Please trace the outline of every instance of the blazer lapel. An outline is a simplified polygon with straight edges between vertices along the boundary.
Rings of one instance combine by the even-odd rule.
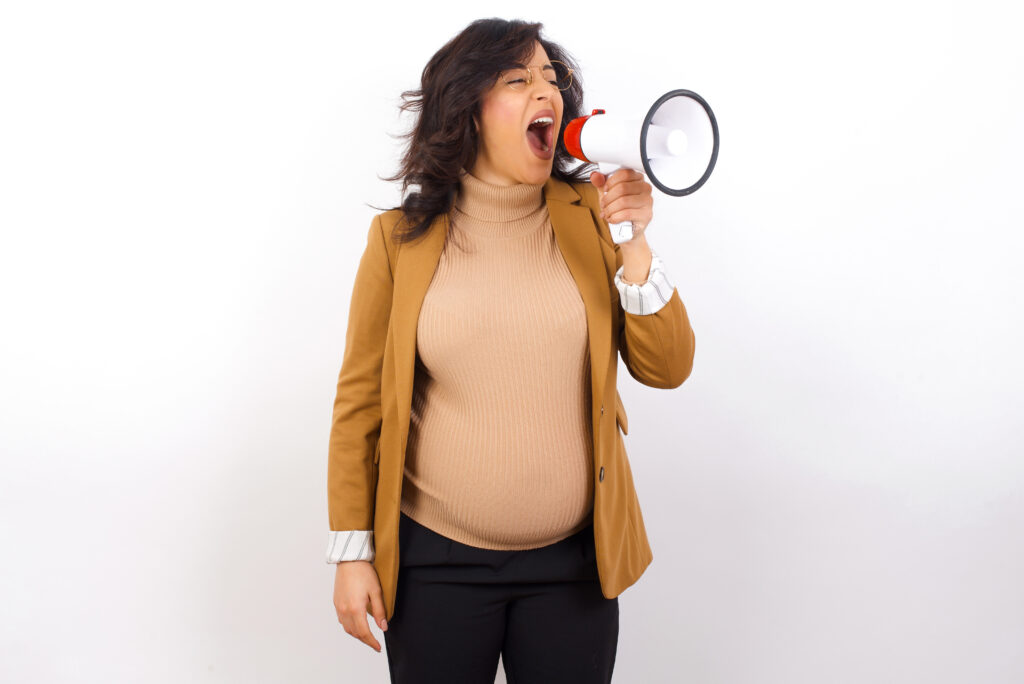
[[[611,347],[611,331],[610,294],[600,241],[589,207],[578,204],[582,197],[566,182],[549,177],[544,187],[544,194],[556,243],[576,283],[586,310],[591,368],[592,414],[595,421],[599,412],[594,409],[601,400]],[[391,314],[394,352],[395,381],[402,459],[406,451],[411,409],[415,364],[417,324],[422,303],[439,261],[450,225],[450,215],[444,214],[435,219],[428,233],[416,241],[400,245],[395,269],[394,294]]]

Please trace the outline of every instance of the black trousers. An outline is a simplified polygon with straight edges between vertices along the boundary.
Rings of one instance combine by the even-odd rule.
[[[553,545],[520,551],[498,551],[465,545],[430,530],[402,512],[399,533],[399,569],[394,612],[384,636],[392,684],[494,684],[500,653],[508,684],[607,684],[611,679],[617,647],[619,615],[618,598],[608,599],[601,594],[597,571],[592,525]]]

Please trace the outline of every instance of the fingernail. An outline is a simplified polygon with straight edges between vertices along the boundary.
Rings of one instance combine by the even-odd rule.
[[[387,627],[387,621],[382,619],[381,622],[381,629],[386,631]]]

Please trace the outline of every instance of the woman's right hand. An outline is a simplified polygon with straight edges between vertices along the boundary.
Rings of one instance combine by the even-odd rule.
[[[376,623],[382,630],[387,631],[386,613],[379,579],[371,561],[362,560],[356,561],[342,561],[337,563],[334,593],[334,603],[338,617],[346,632],[380,652],[381,646],[370,630],[366,614],[373,614]]]

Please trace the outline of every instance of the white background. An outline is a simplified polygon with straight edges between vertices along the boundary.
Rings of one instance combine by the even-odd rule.
[[[695,367],[685,384],[670,392],[639,385],[620,367],[620,387],[629,416],[628,447],[655,559],[641,580],[623,594],[615,681],[753,684],[1021,682],[1024,678],[1024,521],[1021,401],[1022,359],[1022,53],[1017,22],[989,2],[781,2],[512,4],[179,2],[6,3],[0,13],[0,415],[1,681],[12,682],[387,682],[387,658],[344,633],[332,605],[334,566],[325,563],[327,438],[354,274],[375,208],[398,204],[400,187],[377,178],[394,173],[408,117],[398,115],[399,93],[416,86],[427,59],[472,19],[491,16],[533,20],[580,61],[588,109],[643,110],[661,93],[680,87],[697,91],[715,108],[723,139],[717,169],[703,189],[685,199],[657,195],[648,240],[666,262],[696,331]]]

